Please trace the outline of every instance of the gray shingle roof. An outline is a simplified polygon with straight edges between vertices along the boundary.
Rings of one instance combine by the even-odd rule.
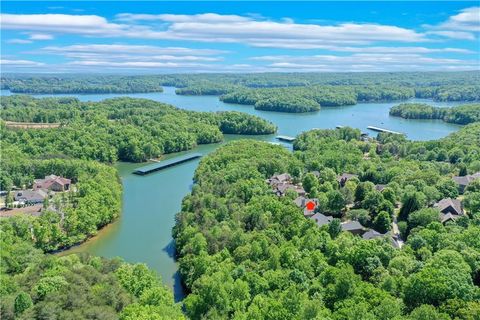
[[[37,190],[22,190],[15,192],[14,196],[14,200],[17,201],[34,201],[32,202],[42,201],[48,196],[47,192],[41,189]]]
[[[319,227],[320,227],[329,223],[333,220],[333,217],[329,216],[326,216],[320,213],[317,213],[310,217],[310,219],[314,220]]]
[[[341,224],[342,230],[345,231],[362,230],[366,229],[357,221],[349,221]]]
[[[457,215],[462,215],[463,211],[461,201],[457,199],[445,198],[434,204],[434,207],[439,209],[442,213],[446,214],[449,213]]]
[[[386,235],[384,234],[382,234],[372,229],[371,229],[362,235],[362,238],[368,240],[376,238],[383,237]]]
[[[474,180],[480,178],[480,172],[478,172],[473,174],[464,176],[455,176],[454,175],[453,180],[460,185],[465,186],[466,186]]]

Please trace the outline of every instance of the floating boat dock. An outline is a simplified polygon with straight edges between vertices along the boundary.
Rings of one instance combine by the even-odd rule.
[[[294,137],[279,135],[275,137],[277,138],[276,139],[280,140],[281,141],[291,142],[295,141],[296,138]]]
[[[395,134],[398,134],[403,135],[403,133],[399,132],[393,131],[386,129],[373,126],[368,126],[367,129],[369,129],[373,131],[380,132]]]
[[[168,160],[162,161],[142,167],[139,168],[133,171],[134,174],[143,175],[144,175],[157,171],[170,167],[189,161],[195,159],[199,158],[203,155],[199,153],[194,153],[192,154],[186,155],[181,157],[173,158]]]

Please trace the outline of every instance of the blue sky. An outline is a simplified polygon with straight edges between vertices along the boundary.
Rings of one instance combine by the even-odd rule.
[[[101,2],[94,1],[48,2],[23,2],[3,1],[1,11],[1,60],[2,72],[51,72],[160,73],[191,72],[305,72],[398,71],[454,71],[479,69],[480,8],[477,1],[469,2],[290,2]]]

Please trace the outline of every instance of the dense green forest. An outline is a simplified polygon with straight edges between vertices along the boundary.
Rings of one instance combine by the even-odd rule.
[[[91,94],[114,93],[134,93],[157,92],[163,92],[162,87],[158,80],[154,78],[130,76],[108,76],[98,75],[100,76],[78,77],[70,77],[54,76],[50,77],[46,76],[36,76],[21,78],[1,78],[1,88],[9,90],[14,93],[47,94]]]
[[[376,86],[381,85],[404,86],[417,88],[417,96],[430,97],[438,95],[441,100],[449,99],[470,100],[465,97],[461,98],[457,96],[467,93],[478,100],[478,85],[480,78],[478,71],[471,71],[467,72],[409,72],[335,73],[262,73],[232,74],[224,73],[148,75],[129,76],[60,74],[51,75],[7,74],[1,77],[1,88],[16,92],[17,87],[24,93],[52,93],[50,87],[58,86],[68,88],[87,86],[91,83],[99,86],[114,83],[119,87],[140,85],[140,89],[128,92],[143,92],[141,83],[155,87],[159,84],[165,86],[174,86],[178,88],[186,88],[191,87],[195,90],[188,89],[183,92],[190,94],[207,92],[213,87],[219,87],[226,88],[230,87],[261,88],[307,86],[322,85],[337,85],[354,86],[371,85]],[[441,88],[441,94],[435,92]],[[77,89],[76,93],[80,93]]]
[[[10,121],[44,123],[61,123],[59,128],[21,130],[8,128],[8,124],[2,124],[1,133],[4,141],[18,146],[23,151],[35,157],[70,157],[78,159],[87,159],[110,163],[119,160],[139,162],[169,153],[192,149],[195,145],[221,142],[224,134],[270,134],[276,132],[276,126],[258,117],[237,112],[221,112],[213,113],[186,111],[161,103],[144,99],[120,98],[110,99],[99,102],[81,102],[74,98],[50,98],[38,99],[27,96],[12,96],[3,98],[0,104],[3,120]]]
[[[60,257],[44,254],[32,245],[29,229],[32,221],[19,217],[0,220],[0,238],[2,263],[0,270],[0,317],[5,320],[22,319],[96,319],[108,320],[167,319],[184,319],[179,305],[174,304],[172,293],[151,270],[142,264],[130,265],[118,259],[109,260],[85,255],[71,255]]]
[[[281,147],[260,142],[237,141],[220,148],[202,160],[195,174],[195,184],[191,194],[184,198],[174,231],[182,278],[190,293],[184,301],[187,316],[193,319],[231,318],[242,319],[477,319],[480,312],[480,182],[467,187],[463,200],[467,215],[453,222],[441,224],[438,211],[429,207],[441,198],[458,196],[457,186],[450,177],[480,171],[480,124],[470,124],[454,134],[436,141],[412,142],[399,135],[380,134],[377,140],[362,141],[357,129],[314,130],[301,134],[294,143],[295,152],[291,153]],[[381,232],[388,231],[393,217],[398,215],[398,227],[405,242],[401,249],[395,249],[387,238],[368,240],[340,231],[338,219],[320,228],[293,203],[294,193],[281,198],[274,195],[265,180],[275,174],[289,172],[295,181],[302,181],[309,197],[318,199],[320,212],[342,219],[356,219],[365,225]],[[341,188],[335,177],[345,172],[357,174],[357,178],[350,180]],[[382,191],[375,188],[378,184],[385,185]]]
[[[447,122],[465,125],[474,122],[480,121],[480,104],[469,104],[451,108],[443,107],[434,107],[426,104],[410,103],[406,103],[395,106],[390,109],[390,115],[397,116],[408,119],[440,119]]]

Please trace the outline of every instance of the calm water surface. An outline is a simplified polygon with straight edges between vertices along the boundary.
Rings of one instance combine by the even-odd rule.
[[[159,272],[165,283],[174,289],[176,300],[181,299],[184,294],[180,284],[177,265],[173,257],[174,251],[171,232],[175,222],[175,214],[180,211],[182,198],[191,190],[193,174],[199,162],[199,159],[144,176],[133,175],[132,170],[145,164],[118,163],[116,166],[122,179],[124,191],[123,196],[123,207],[121,218],[104,229],[94,238],[83,244],[66,252],[86,252],[105,257],[113,257],[120,256],[130,262],[143,262]],[[330,108],[323,108],[318,112],[302,114],[279,113],[255,110],[252,106],[247,106],[223,103],[214,96],[176,96],[173,87],[165,87],[163,93],[128,94],[62,95],[76,97],[83,101],[95,101],[122,96],[145,98],[168,103],[180,108],[198,111],[240,111],[259,116],[275,123],[278,127],[278,134],[294,136],[301,132],[315,128],[333,128],[337,125],[351,126],[373,135],[377,134],[366,129],[370,125],[406,133],[407,137],[414,140],[423,140],[438,139],[458,130],[459,126],[441,121],[423,120],[409,120],[388,116],[389,109],[397,103],[367,103],[350,106]],[[274,142],[274,135],[251,137],[230,135],[226,137],[225,142],[241,138],[247,138]],[[205,155],[219,147],[221,144],[200,146],[191,152],[199,152]],[[410,101],[424,102],[437,106],[454,106],[462,103],[442,103],[419,99]],[[8,91],[2,89],[1,95],[10,95]],[[183,153],[166,156],[169,158],[188,153]],[[38,97],[61,95],[36,95]]]

